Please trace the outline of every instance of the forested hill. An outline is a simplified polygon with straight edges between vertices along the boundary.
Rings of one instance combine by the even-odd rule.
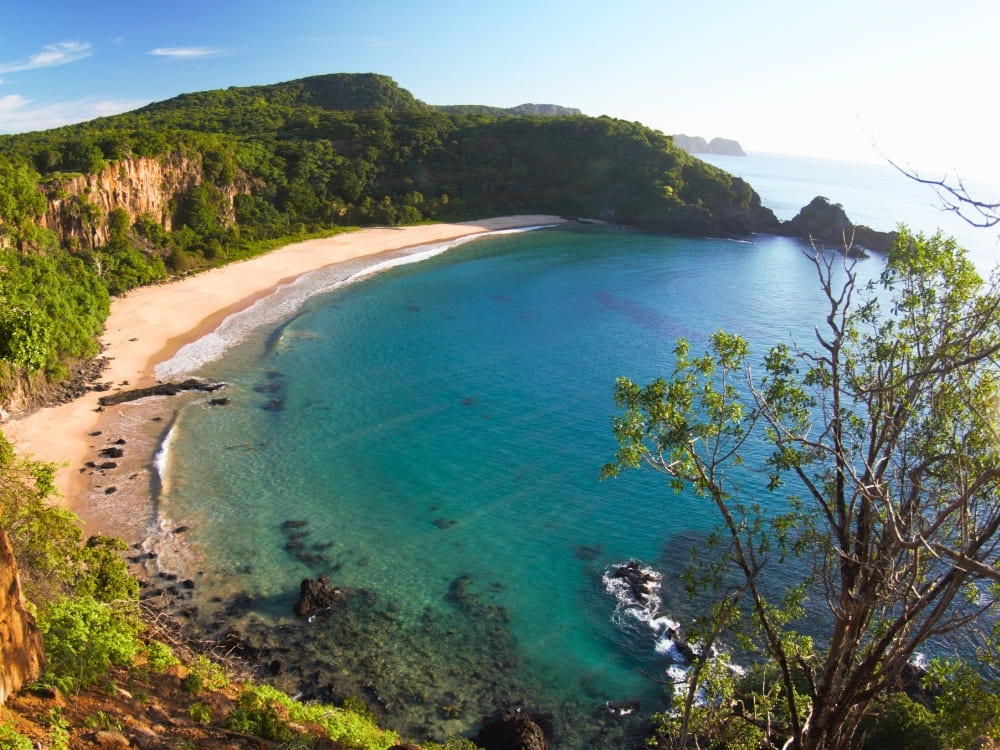
[[[111,294],[182,271],[242,258],[288,240],[336,230],[338,226],[457,220],[526,212],[598,218],[644,228],[690,234],[738,234],[776,229],[777,223],[747,183],[687,155],[664,134],[634,122],[572,114],[555,106],[531,105],[514,109],[427,106],[386,76],[337,73],[282,83],[186,94],[124,114],[42,132],[0,136],[0,247],[7,270],[0,282],[0,406],[11,403],[11,374],[44,373],[49,380],[65,377],[70,359],[91,353]]]

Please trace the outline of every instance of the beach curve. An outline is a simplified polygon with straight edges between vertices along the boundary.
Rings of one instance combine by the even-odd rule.
[[[490,232],[562,223],[566,220],[553,215],[516,215],[467,222],[390,228],[371,228],[286,245],[265,254],[171,282],[138,288],[113,299],[100,343],[107,366],[101,378],[115,390],[147,387],[158,382],[155,368],[186,345],[214,331],[228,316],[247,308],[279,287],[305,274],[356,259]],[[21,455],[59,465],[54,481],[62,503],[82,515],[85,511],[77,502],[89,485],[83,464],[93,452],[92,438],[104,414],[98,402],[102,392],[91,391],[70,402],[46,408],[3,422],[3,433]]]

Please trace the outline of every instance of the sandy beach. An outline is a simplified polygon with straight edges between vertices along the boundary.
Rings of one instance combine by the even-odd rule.
[[[441,242],[480,233],[564,222],[562,218],[544,215],[521,215],[471,222],[396,228],[372,228],[288,245],[258,257],[168,283],[137,289],[113,300],[101,341],[108,366],[101,379],[113,386],[110,392],[152,385],[157,382],[154,369],[188,343],[213,331],[228,315],[243,310],[278,287],[306,273],[343,262],[405,248]],[[55,481],[64,502],[78,512],[82,511],[74,500],[87,486],[87,479],[81,469],[93,452],[91,433],[95,432],[104,414],[99,411],[98,399],[104,393],[90,392],[73,402],[39,410],[28,416],[9,420],[2,425],[3,432],[21,454],[61,465]]]

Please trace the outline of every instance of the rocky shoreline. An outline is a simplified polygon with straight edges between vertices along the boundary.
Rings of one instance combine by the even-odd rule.
[[[292,517],[281,526],[289,548],[301,559],[310,559],[315,576],[303,579],[299,588],[269,601],[237,588],[229,595],[206,590],[201,570],[173,573],[156,570],[156,553],[134,545],[129,558],[140,578],[143,607],[180,625],[190,638],[243,665],[252,676],[302,700],[341,705],[346,700],[362,700],[383,725],[417,741],[443,741],[450,736],[480,732],[471,738],[483,747],[540,748],[551,746],[629,746],[649,735],[649,722],[639,712],[640,700],[627,697],[615,703],[596,701],[589,709],[552,702],[525,671],[516,641],[509,629],[510,613],[494,600],[504,584],[460,576],[451,581],[442,607],[428,607],[420,613],[405,612],[373,591],[336,585],[336,571],[343,562],[326,558],[321,542],[310,541],[308,524]],[[189,529],[179,526],[167,533],[182,540]],[[566,717],[589,713],[589,721],[570,723]],[[424,645],[429,639],[444,646],[431,654]],[[260,608],[274,606],[280,611],[264,617]]]

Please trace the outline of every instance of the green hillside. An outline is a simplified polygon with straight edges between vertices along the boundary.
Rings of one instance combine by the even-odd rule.
[[[561,114],[563,107],[533,105],[511,110],[435,107],[424,104],[388,77],[370,74],[334,74],[263,86],[240,87],[186,94],[124,114],[42,132],[0,136],[0,242],[10,270],[0,286],[0,330],[10,333],[0,351],[0,376],[46,371],[49,380],[65,377],[67,360],[93,352],[93,338],[107,304],[106,296],[180,272],[245,257],[290,240],[333,231],[340,227],[460,220],[513,213],[544,213],[597,218],[642,228],[689,234],[738,234],[776,229],[777,223],[747,183],[688,155],[662,133],[631,121]],[[155,197],[167,207],[162,214],[141,213],[117,201],[136,186],[112,185],[142,158],[173,169],[173,193]],[[66,283],[87,289],[87,294],[66,295]],[[38,229],[43,214],[52,232]]]

